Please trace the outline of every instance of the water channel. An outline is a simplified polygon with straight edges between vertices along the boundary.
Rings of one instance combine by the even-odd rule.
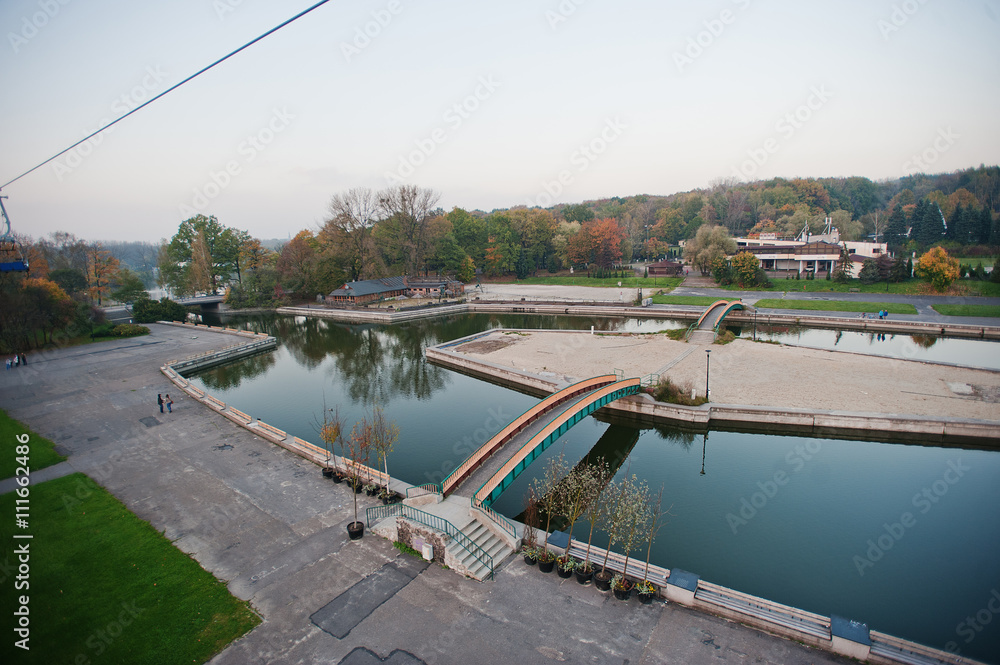
[[[655,490],[662,486],[671,517],[654,544],[652,562],[695,572],[708,581],[825,615],[837,614],[868,623],[874,629],[993,663],[1000,663],[1000,616],[994,616],[1000,592],[1000,451],[716,431],[702,433],[671,427],[644,427],[590,417],[570,431],[508,489],[494,507],[510,517],[520,513],[524,493],[549,456],[562,453],[575,462],[593,451],[622,461],[619,474],[636,473]],[[475,448],[538,399],[425,362],[424,347],[496,327],[650,331],[687,326],[685,322],[575,317],[470,314],[394,325],[354,325],[266,314],[226,317],[225,324],[269,333],[278,338],[279,349],[199,373],[192,379],[207,392],[278,427],[317,444],[322,408],[337,406],[350,425],[378,400],[403,433],[389,460],[389,473],[413,484],[440,480]],[[997,368],[1000,346],[994,342],[942,339],[934,342],[897,335],[883,341],[860,333],[757,329],[756,334],[807,345],[900,356],[933,352],[929,360]],[[585,524],[573,534],[586,539]]]

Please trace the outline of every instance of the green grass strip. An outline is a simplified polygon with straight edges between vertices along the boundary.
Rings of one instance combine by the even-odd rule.
[[[203,663],[261,621],[246,603],[232,596],[225,585],[85,475],[78,473],[29,487],[28,529],[15,527],[15,493],[0,495],[0,540],[3,551],[0,560],[17,561],[14,547],[29,543],[30,588],[9,592],[27,596],[30,621],[30,652],[16,647],[10,627],[0,650],[4,662],[48,664],[81,662],[146,664]],[[31,540],[14,539],[12,531],[33,536]]]
[[[724,298],[701,296],[680,296],[658,295],[652,295],[653,304],[668,304],[685,305],[710,306],[719,300],[723,300]]]
[[[55,451],[55,444],[50,440],[34,433],[29,430],[20,422],[8,416],[5,411],[0,410],[0,436],[2,455],[0,462],[0,479],[6,479],[14,476],[16,468],[21,465],[15,460],[15,448],[18,444],[16,437],[27,434],[29,450],[28,463],[30,471],[35,471],[63,461],[68,459]]]
[[[983,305],[936,304],[931,307],[940,314],[947,316],[984,317],[1000,317],[1000,306]]]
[[[886,310],[891,314],[917,314],[917,310],[913,305],[905,303],[891,303],[839,301],[777,299],[762,299],[756,303],[756,308],[783,309],[867,313],[876,313],[880,310]]]

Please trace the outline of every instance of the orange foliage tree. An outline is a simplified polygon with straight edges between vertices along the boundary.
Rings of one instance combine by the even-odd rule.
[[[584,223],[579,230],[569,241],[567,248],[567,256],[572,263],[587,264],[594,263],[607,269],[622,259],[622,251],[621,244],[625,236],[625,232],[614,218],[590,220]]]
[[[920,257],[919,262],[915,269],[916,275],[931,282],[935,289],[942,291],[948,288],[950,284],[959,278],[959,261],[949,256],[944,248],[939,246],[932,248]]]

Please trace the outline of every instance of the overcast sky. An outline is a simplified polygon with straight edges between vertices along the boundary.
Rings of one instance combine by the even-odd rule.
[[[412,183],[440,191],[442,207],[476,209],[579,201],[616,195],[665,194],[706,186],[715,179],[859,175],[881,180],[918,172],[941,172],[1000,162],[1000,0],[851,0],[819,3],[784,0],[715,0],[711,2],[572,0],[480,2],[391,0],[345,2],[332,1],[123,121],[109,132],[3,189],[15,230],[38,237],[62,229],[86,239],[156,240],[174,235],[180,221],[199,211],[262,238],[284,238],[323,222],[331,195],[355,186],[383,187],[390,182]],[[0,14],[5,36],[0,51],[0,183],[7,182],[100,126],[311,5],[311,0],[2,0]]]

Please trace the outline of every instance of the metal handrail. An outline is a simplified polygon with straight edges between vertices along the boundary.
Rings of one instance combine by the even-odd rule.
[[[394,516],[400,516],[423,524],[431,528],[445,533],[450,536],[464,549],[489,570],[488,578],[493,579],[494,566],[492,557],[488,554],[463,532],[448,520],[403,504],[390,504],[371,507],[366,510],[366,521],[370,529],[373,518],[377,520]]]
[[[406,497],[411,498],[411,490],[424,490],[431,493],[441,494],[442,492],[441,486],[437,483],[427,483],[420,485],[406,488]]]
[[[504,445],[522,429],[550,411],[581,393],[590,391],[580,386],[594,381],[597,386],[602,379],[607,379],[612,375],[602,375],[580,381],[553,393],[527,410],[509,423],[476,450],[460,465],[453,470],[441,483],[442,492],[450,493],[453,488],[469,469],[477,465],[483,460],[492,455],[495,450]],[[613,381],[607,380],[608,385]]]
[[[503,530],[516,540],[517,536],[515,527],[511,521],[488,506],[478,503],[473,499],[470,500],[472,508],[481,511]]]

